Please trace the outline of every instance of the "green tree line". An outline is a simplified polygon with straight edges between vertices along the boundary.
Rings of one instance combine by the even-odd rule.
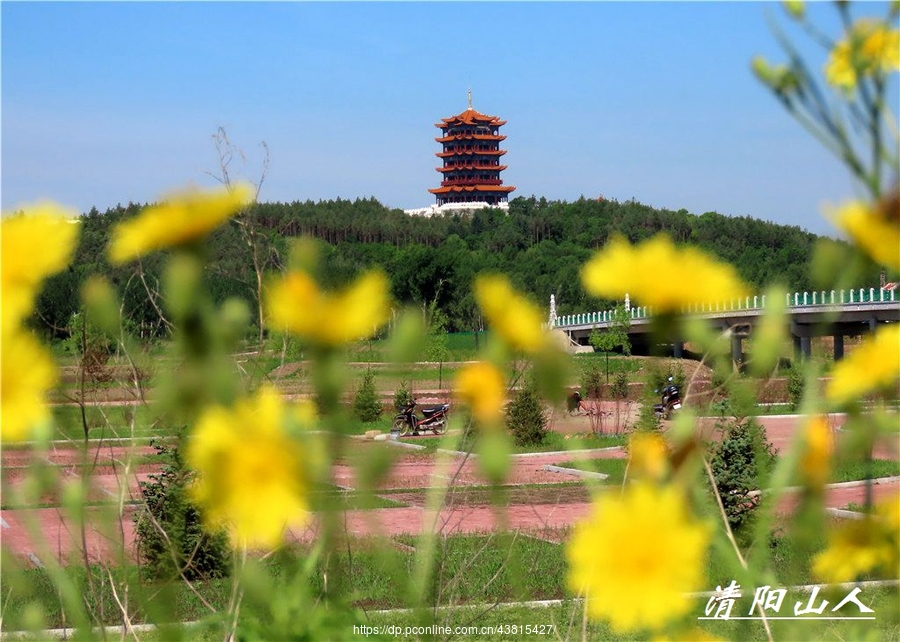
[[[510,201],[508,213],[489,207],[469,215],[451,214],[427,218],[406,216],[401,210],[388,208],[374,199],[257,203],[246,215],[256,227],[268,269],[278,269],[286,259],[290,238],[309,235],[322,241],[324,285],[341,286],[365,268],[378,265],[388,274],[396,301],[441,311],[449,331],[471,330],[481,323],[470,288],[476,273],[494,269],[509,274],[515,286],[545,306],[553,293],[559,315],[608,308],[615,303],[589,298],[580,287],[579,270],[593,250],[603,245],[614,234],[621,234],[634,243],[665,231],[677,243],[691,243],[733,264],[746,281],[759,289],[776,281],[793,290],[810,289],[809,266],[817,236],[798,227],[709,212],[701,215],[656,208],[634,201],[580,199],[570,202],[523,196]],[[158,296],[162,256],[152,256],[135,265],[113,268],[103,254],[112,224],[136,214],[142,206],[131,204],[99,212],[96,208],[85,214],[76,258],[69,270],[49,280],[41,297],[34,323],[57,336],[65,336],[70,315],[77,310],[77,288],[88,274],[104,274],[116,285],[124,303],[126,315],[145,336],[165,336],[165,301]],[[233,295],[245,299],[254,309],[257,304],[251,249],[242,237],[236,221],[217,230],[210,239],[208,277],[214,296],[221,301]]]

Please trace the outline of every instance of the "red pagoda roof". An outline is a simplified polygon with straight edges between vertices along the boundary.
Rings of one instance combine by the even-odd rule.
[[[482,140],[501,141],[506,139],[506,135],[475,134],[450,134],[452,135],[434,138],[438,142],[449,142],[455,140]]]
[[[450,172],[460,170],[478,170],[501,171],[507,169],[507,166],[503,165],[487,165],[471,163],[465,165],[449,166],[439,167],[435,169],[440,172]]]
[[[438,157],[442,158],[460,155],[483,155],[500,156],[506,154],[506,150],[449,150],[451,151],[439,152],[435,154]]]
[[[442,128],[455,125],[483,123],[498,126],[506,125],[506,121],[501,120],[497,117],[483,114],[471,108],[470,108],[457,115],[441,119],[442,123],[435,123],[435,127]]]
[[[487,192],[504,192],[508,193],[513,191],[517,188],[510,186],[474,185],[476,186],[454,186],[429,189],[428,192],[435,194],[444,194],[452,192],[472,192],[476,191]]]

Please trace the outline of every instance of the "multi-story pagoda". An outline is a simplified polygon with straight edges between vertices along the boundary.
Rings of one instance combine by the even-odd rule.
[[[435,169],[444,176],[439,187],[428,191],[436,195],[437,206],[452,203],[486,203],[493,206],[506,202],[509,193],[516,189],[512,186],[504,186],[499,173],[507,167],[500,164],[500,157],[507,153],[498,146],[507,137],[499,134],[499,128],[507,122],[496,117],[483,114],[472,108],[471,92],[468,94],[468,109],[458,115],[443,119],[434,125],[441,129],[442,135],[434,140],[442,144],[443,150],[435,155],[443,160],[443,166]]]

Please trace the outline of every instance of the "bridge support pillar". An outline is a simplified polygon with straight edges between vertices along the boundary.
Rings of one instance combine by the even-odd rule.
[[[839,333],[835,333],[833,337],[833,356],[835,361],[841,360],[844,356],[844,344],[843,335]]]
[[[674,358],[678,358],[679,359],[683,358],[684,343],[676,340],[673,344],[673,354]]]
[[[811,356],[811,338],[807,336],[800,338],[800,346],[803,359],[809,359]]]
[[[742,338],[732,333],[731,340],[731,346],[732,360],[736,368],[740,370],[743,363],[742,342]]]
[[[802,359],[801,342],[801,337],[797,335],[792,335],[793,348],[794,356],[794,361],[798,362]]]

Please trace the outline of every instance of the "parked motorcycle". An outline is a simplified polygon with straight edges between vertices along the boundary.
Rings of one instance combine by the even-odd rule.
[[[449,403],[442,404],[437,406],[422,408],[422,417],[415,415],[416,402],[413,400],[408,402],[404,410],[395,416],[392,426],[392,430],[398,432],[402,436],[411,435],[418,435],[420,431],[431,430],[436,436],[446,433],[446,422],[450,407]]]
[[[661,397],[661,403],[654,405],[653,409],[656,417],[663,419],[669,419],[674,412],[681,409],[682,405],[681,392],[679,387],[673,381],[673,377],[668,377],[669,384],[663,389]]]

